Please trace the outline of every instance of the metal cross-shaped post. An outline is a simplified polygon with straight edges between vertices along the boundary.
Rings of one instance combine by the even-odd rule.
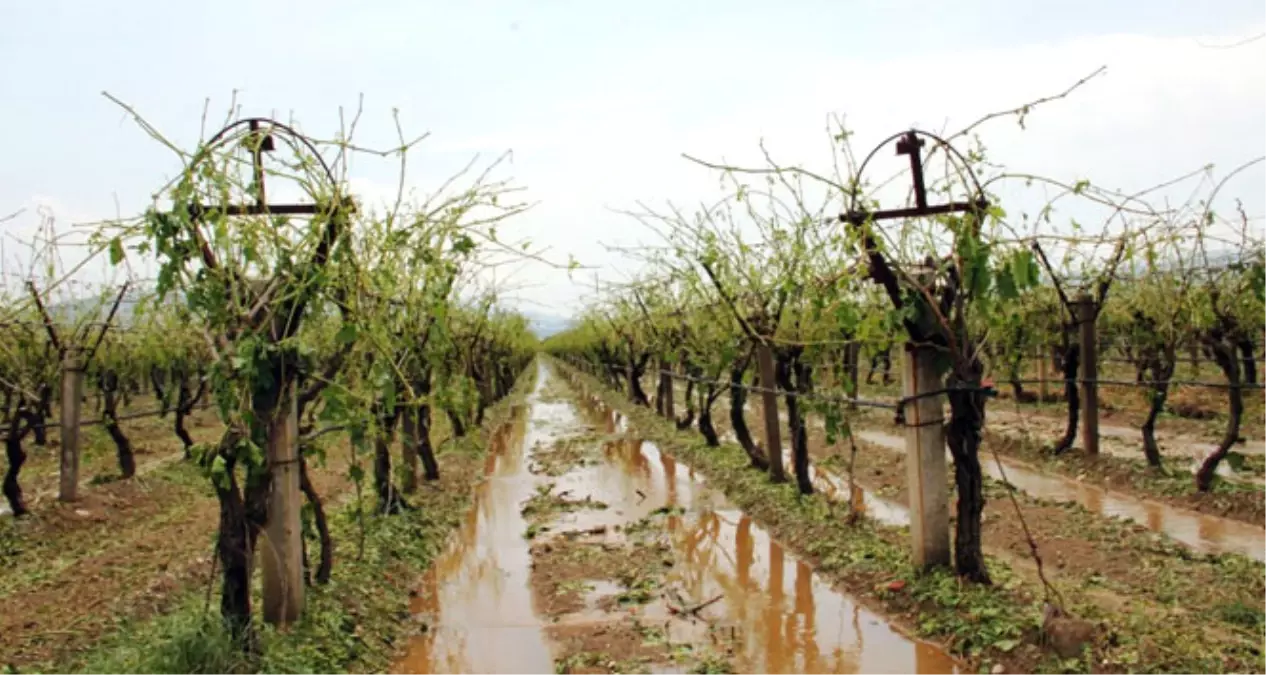
[[[908,401],[910,416],[906,421],[906,457],[912,560],[918,568],[927,568],[948,565],[951,559],[944,420],[942,410],[944,402],[943,379],[935,367],[936,347],[912,342],[906,346],[903,380],[903,404],[898,417],[904,416]],[[839,220],[860,228],[869,222],[967,212],[982,214],[989,204],[966,160],[943,139],[913,129],[890,137],[872,151],[858,170],[857,185],[869,161],[888,142],[896,140],[896,154],[909,156],[915,205],[909,207],[869,212],[858,204],[860,192],[854,193],[849,210],[839,216]],[[949,201],[939,204],[928,204],[921,152],[925,142],[921,136],[931,137],[952,159],[957,158],[977,190],[971,201]],[[898,281],[869,231],[862,229],[863,245],[870,259],[871,279],[886,286],[900,308]],[[928,289],[934,280],[929,276],[908,275],[908,282]]]
[[[839,220],[856,225],[864,224],[867,220],[875,221],[900,218],[910,218],[961,212],[975,211],[980,212],[988,208],[988,203],[983,194],[979,194],[972,202],[948,202],[943,204],[929,205],[922,162],[921,150],[925,143],[921,136],[927,133],[911,130],[897,137],[896,148],[897,155],[909,155],[915,201],[915,207],[881,210],[871,213],[862,209],[849,211],[840,215]]]
[[[259,548],[263,575],[263,614],[265,622],[284,626],[299,619],[305,602],[303,577],[300,456],[294,377],[285,374],[290,367],[282,357],[268,364],[274,387],[267,397],[252,400],[266,428],[266,468],[271,482],[267,502],[267,523],[262,532]],[[204,265],[212,270],[222,265],[198,228],[209,214],[221,219],[244,216],[326,215],[326,220],[320,223],[320,238],[308,266],[316,269],[326,264],[332,246],[346,224],[343,216],[355,211],[355,203],[334,193],[334,199],[322,205],[294,203],[272,204],[268,202],[263,154],[275,151],[274,133],[286,134],[285,143],[297,152],[310,151],[313,161],[319,164],[331,188],[337,188],[333,176],[313,145],[288,126],[261,117],[233,122],[216,134],[197,157],[206,161],[212,151],[250,154],[252,177],[241,203],[224,203],[207,206],[194,202],[187,206],[193,237],[201,250]],[[264,292],[256,294],[248,288],[254,308],[241,319],[242,325],[257,328],[272,320],[274,342],[289,335],[298,328],[307,298],[280,303],[266,294],[279,285],[270,281]],[[287,309],[286,316],[271,313],[278,308]]]
[[[262,153],[266,152],[271,153],[274,149],[272,134],[263,134],[261,139],[259,132],[259,120],[252,119],[249,123],[249,129],[251,133],[250,148],[253,164],[253,176],[256,195],[256,206],[262,209],[266,203],[265,180],[262,159]]]
[[[246,144],[252,160],[254,203],[205,206],[195,203],[189,206],[190,213],[197,220],[210,211],[220,213],[226,216],[273,215],[314,215],[318,213],[318,207],[314,204],[268,204],[266,200],[265,179],[266,173],[263,166],[263,153],[270,153],[274,151],[275,145],[272,133],[263,129],[266,120],[250,119],[248,123],[248,134]],[[346,209],[355,209],[353,204],[339,204],[335,208]]]
[[[896,144],[896,153],[909,155],[917,209],[923,210],[927,208],[927,199],[921,157],[921,149],[925,142],[913,131],[909,131]]]

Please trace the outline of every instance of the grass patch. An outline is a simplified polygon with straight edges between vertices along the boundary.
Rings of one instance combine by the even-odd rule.
[[[212,588],[210,609],[206,603],[206,589],[190,590],[172,612],[146,622],[121,622],[117,631],[83,659],[60,667],[87,672],[190,673],[304,672],[375,671],[385,669],[408,624],[407,590],[414,573],[424,568],[443,548],[450,530],[459,523],[466,501],[454,494],[427,500],[426,508],[395,516],[366,519],[364,556],[358,556],[359,521],[354,503],[337,511],[331,522],[338,563],[329,586],[308,588],[304,618],[284,634],[257,620],[256,627],[260,634],[259,656],[246,655],[231,641],[215,609],[219,583]],[[372,497],[366,496],[366,506],[372,508]]]

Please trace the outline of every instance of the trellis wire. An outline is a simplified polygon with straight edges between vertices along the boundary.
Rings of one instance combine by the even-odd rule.
[[[872,400],[848,397],[828,396],[813,392],[797,392],[755,385],[740,384],[708,378],[678,373],[665,369],[651,369],[643,372],[665,375],[675,379],[727,388],[737,387],[751,393],[771,393],[777,396],[788,397],[843,406],[873,408],[894,411],[897,416],[897,424],[904,425],[904,410],[906,405],[915,401],[952,392],[973,391],[995,396],[997,392],[994,387],[963,387],[945,388],[887,401]],[[597,364],[624,368],[625,364],[604,361]]]
[[[164,413],[163,409],[157,409],[148,411],[130,413],[119,415],[114,417],[115,422],[127,421],[151,417],[161,417]],[[98,418],[96,419],[79,421],[77,426],[82,427],[103,425],[107,422],[106,418]],[[36,425],[45,430],[59,429],[62,426],[60,422],[54,421]],[[197,405],[190,409],[191,412],[209,409],[212,404],[208,402]],[[175,411],[169,408],[168,413]]]

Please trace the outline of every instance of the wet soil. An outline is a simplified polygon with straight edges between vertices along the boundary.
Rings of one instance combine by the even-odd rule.
[[[0,653],[15,666],[63,661],[83,651],[124,619],[141,620],[167,610],[190,588],[206,585],[212,576],[213,539],[218,521],[218,506],[206,477],[191,464],[175,460],[162,462],[133,480],[81,486],[82,499],[72,504],[59,504],[54,496],[39,503],[30,516],[18,520],[0,515],[0,606]],[[350,486],[341,452],[331,449],[329,466],[310,468],[314,485],[327,504]],[[179,458],[183,451],[174,433],[165,440],[146,440],[156,456]],[[195,438],[216,437],[219,423],[200,416],[201,427],[189,427]]]
[[[182,456],[181,447],[174,434],[174,414],[163,417],[152,416],[121,421],[119,426],[132,444],[138,467],[138,473],[155,469]],[[33,435],[28,435],[22,446],[28,456],[20,477],[22,487],[28,498],[28,506],[38,496],[43,499],[56,494],[59,473],[60,432],[54,427],[48,431],[48,444],[44,447],[35,446]],[[80,468],[81,490],[95,482],[104,482],[118,476],[119,472],[115,445],[100,425],[82,427]],[[186,426],[196,443],[217,439],[222,428],[213,410],[199,407],[186,420]],[[120,408],[120,415],[157,410],[159,404],[150,396],[134,398],[129,406]],[[84,406],[83,419],[96,419],[100,416],[89,406]]]
[[[1260,528],[1224,519],[1186,512],[1154,502],[1146,503],[1059,478],[1046,476],[1008,461],[1000,471],[990,455],[982,453],[982,463],[987,475],[999,482],[1004,477],[1016,486],[1023,523],[1001,482],[987,484],[983,534],[987,550],[1025,568],[1033,564],[1025,524],[1032,535],[1050,578],[1113,609],[1140,603],[1172,617],[1195,632],[1213,630],[1250,645],[1260,638],[1255,622],[1246,626],[1236,615],[1238,608],[1259,606],[1266,589],[1266,570],[1261,563],[1266,533]],[[858,482],[884,500],[887,513],[908,503],[904,439],[873,430],[857,430],[859,449],[854,467]],[[815,462],[826,463],[819,473],[829,474],[842,464],[840,449],[828,445],[821,428],[811,428],[808,445]],[[1161,531],[1201,553],[1236,553],[1232,556],[1207,556],[1194,553],[1157,533]],[[752,414],[753,426],[760,429],[760,414]]]
[[[1195,669],[1256,669],[1261,667],[1260,633],[1262,626],[1261,592],[1263,572],[1260,563],[1238,556],[1203,557],[1136,526],[1109,519],[1073,504],[1053,504],[1021,495],[1022,509],[1031,527],[1038,522],[1048,568],[1057,567],[1057,584],[1069,593],[1074,607],[1099,622],[1099,636],[1109,641],[1096,647],[1106,653],[1094,670],[1131,670],[1168,662],[1204,664]],[[866,496],[898,505],[904,502],[904,457],[863,443],[858,462],[857,478],[867,490]],[[1025,542],[1017,520],[1007,518],[1004,511],[987,509],[985,542]],[[846,464],[846,452],[836,448],[824,452],[820,427],[810,442],[821,470],[814,485],[826,484],[830,472]],[[1022,546],[991,547],[992,551],[1036,585],[1026,543]],[[989,487],[989,501],[1006,504],[1006,492],[997,483]],[[761,429],[759,416],[749,416],[749,427]],[[834,481],[836,491],[847,495],[841,480]],[[1126,549],[1120,557],[1110,550],[1116,546]],[[731,447],[704,452],[736,451]]]
[[[487,478],[476,493],[472,514],[451,547],[423,579],[414,608],[428,628],[412,645],[395,670],[415,672],[948,672],[958,666],[939,648],[907,638],[879,617],[818,578],[808,563],[794,556],[688,467],[649,443],[632,438],[603,438],[628,424],[603,410],[574,405],[562,379],[542,365],[537,388],[528,398],[525,437],[489,459]],[[592,449],[574,452],[575,466],[564,472],[558,462],[536,457],[566,439],[586,438]]]
[[[1093,458],[1075,449],[1057,457],[1022,439],[1039,437],[1030,419],[1017,422],[1013,412],[989,409],[982,452],[991,456],[996,451],[1010,466],[1008,471],[1016,476],[1021,490],[1034,489],[1037,497],[1079,503],[1091,511],[1128,518],[1140,524],[1178,539],[1200,552],[1236,552],[1261,560],[1266,556],[1266,532],[1262,526],[1266,517],[1266,493],[1253,477],[1218,481],[1210,493],[1197,492],[1192,476],[1179,470],[1157,471],[1136,460],[1105,453]],[[891,415],[862,411],[852,423],[868,429],[868,433],[887,435],[889,448],[903,449],[904,441],[893,437],[901,433],[891,427]],[[714,412],[718,430],[728,433],[728,408],[719,402]],[[760,419],[758,405],[748,402],[749,419]],[[1104,448],[1120,446],[1120,442],[1105,436]],[[810,425],[821,431],[822,421],[810,418]],[[1225,461],[1219,472],[1223,476],[1232,472]],[[780,420],[785,434],[786,412],[780,412]]]
[[[1076,504],[1089,513],[1108,518],[1132,521],[1138,531],[1147,530],[1163,534],[1199,553],[1206,554],[1234,553],[1262,562],[1266,557],[1266,529],[1242,521],[1207,515],[1145,499],[1141,499],[1073,479],[1043,473],[1036,467],[1001,454],[995,458],[991,451],[996,442],[987,441],[982,458],[982,468],[989,478],[1012,485],[1034,501]],[[889,432],[870,429],[857,429],[857,438],[864,443],[902,454],[901,463],[904,467],[905,440]]]

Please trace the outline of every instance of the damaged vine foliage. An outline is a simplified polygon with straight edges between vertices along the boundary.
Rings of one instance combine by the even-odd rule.
[[[1129,352],[1150,389],[1152,413],[1142,432],[1146,459],[1156,467],[1161,463],[1153,429],[1174,373],[1174,353],[1195,344],[1219,365],[1228,386],[1229,420],[1225,438],[1197,474],[1196,487],[1206,491],[1218,464],[1238,437],[1246,372],[1256,373],[1263,284],[1262,242],[1242,217],[1222,217],[1211,210],[1216,191],[1179,207],[1143,199],[1151,190],[1131,195],[1097,187],[1087,180],[1059,182],[994,165],[975,131],[999,113],[945,138],[914,130],[892,136],[859,164],[851,146],[853,133],[841,125],[832,130],[831,170],[821,172],[777,162],[762,144],[762,163],[739,166],[686,158],[719,174],[724,194],[692,211],[672,204],[626,212],[645,226],[658,245],[618,249],[642,266],[634,282],[606,286],[576,328],[547,340],[547,350],[605,375],[607,384],[628,390],[631,401],[649,406],[641,381],[648,371],[659,392],[655,402],[662,413],[666,377],[686,380],[686,417],[676,419],[679,429],[695,424],[708,445],[719,445],[711,413],[718,396],[728,388],[732,432],[755,469],[768,472],[772,482],[786,482],[788,459],[799,493],[813,492],[805,435],[807,411],[824,417],[830,443],[851,437],[863,354],[872,360],[868,381],[896,344],[927,355],[950,406],[945,428],[956,488],[954,566],[961,578],[990,584],[982,548],[981,520],[985,501],[980,451],[988,400],[996,395],[995,379],[1007,380],[1017,401],[1029,398],[1023,369],[1027,355],[1040,348],[1064,370],[1070,419],[1069,434],[1055,449],[1071,448],[1077,417],[1078,327],[1083,319],[1134,330],[1130,336],[1104,346]],[[763,446],[744,418],[749,390],[782,397],[789,457]],[[901,425],[907,401],[886,399]],[[1088,296],[1085,319],[1074,301]],[[1070,214],[1061,222],[1056,203]]]
[[[437,480],[441,469],[431,439],[431,415],[446,414],[456,437],[481,422],[486,408],[509,392],[537,344],[523,318],[498,306],[496,288],[486,285],[477,272],[502,261],[496,255],[529,248],[498,241],[495,227],[527,206],[512,199],[516,187],[491,177],[499,162],[470,177],[463,170],[428,199],[404,199],[404,159],[420,140],[405,141],[384,154],[400,159],[401,188],[394,205],[374,209],[358,202],[347,189],[348,155],[357,152],[345,130],[334,142],[315,141],[272,119],[230,119],[223,129],[189,153],[177,151],[184,168],[141,220],[104,225],[96,239],[116,265],[133,256],[158,261],[153,305],[186,327],[159,358],[128,368],[122,351],[98,370],[104,409],[110,414],[124,369],[131,380],[147,377],[194,460],[206,469],[219,499],[218,567],[221,575],[220,612],[232,636],[249,652],[255,647],[251,585],[257,559],[264,570],[263,614],[268,623],[289,624],[302,616],[304,582],[328,583],[333,563],[327,515],[306,468],[336,448],[344,449],[357,497],[352,507],[361,521],[410,509],[408,494],[417,488],[419,458],[426,480]],[[205,394],[227,429],[218,443],[197,446],[184,434],[181,420]],[[365,512],[359,495],[370,459],[377,509]],[[317,533],[320,562],[309,563],[305,531]],[[122,462],[125,439],[116,438]],[[142,127],[174,149],[145,123]],[[391,458],[400,439],[400,460]]]

